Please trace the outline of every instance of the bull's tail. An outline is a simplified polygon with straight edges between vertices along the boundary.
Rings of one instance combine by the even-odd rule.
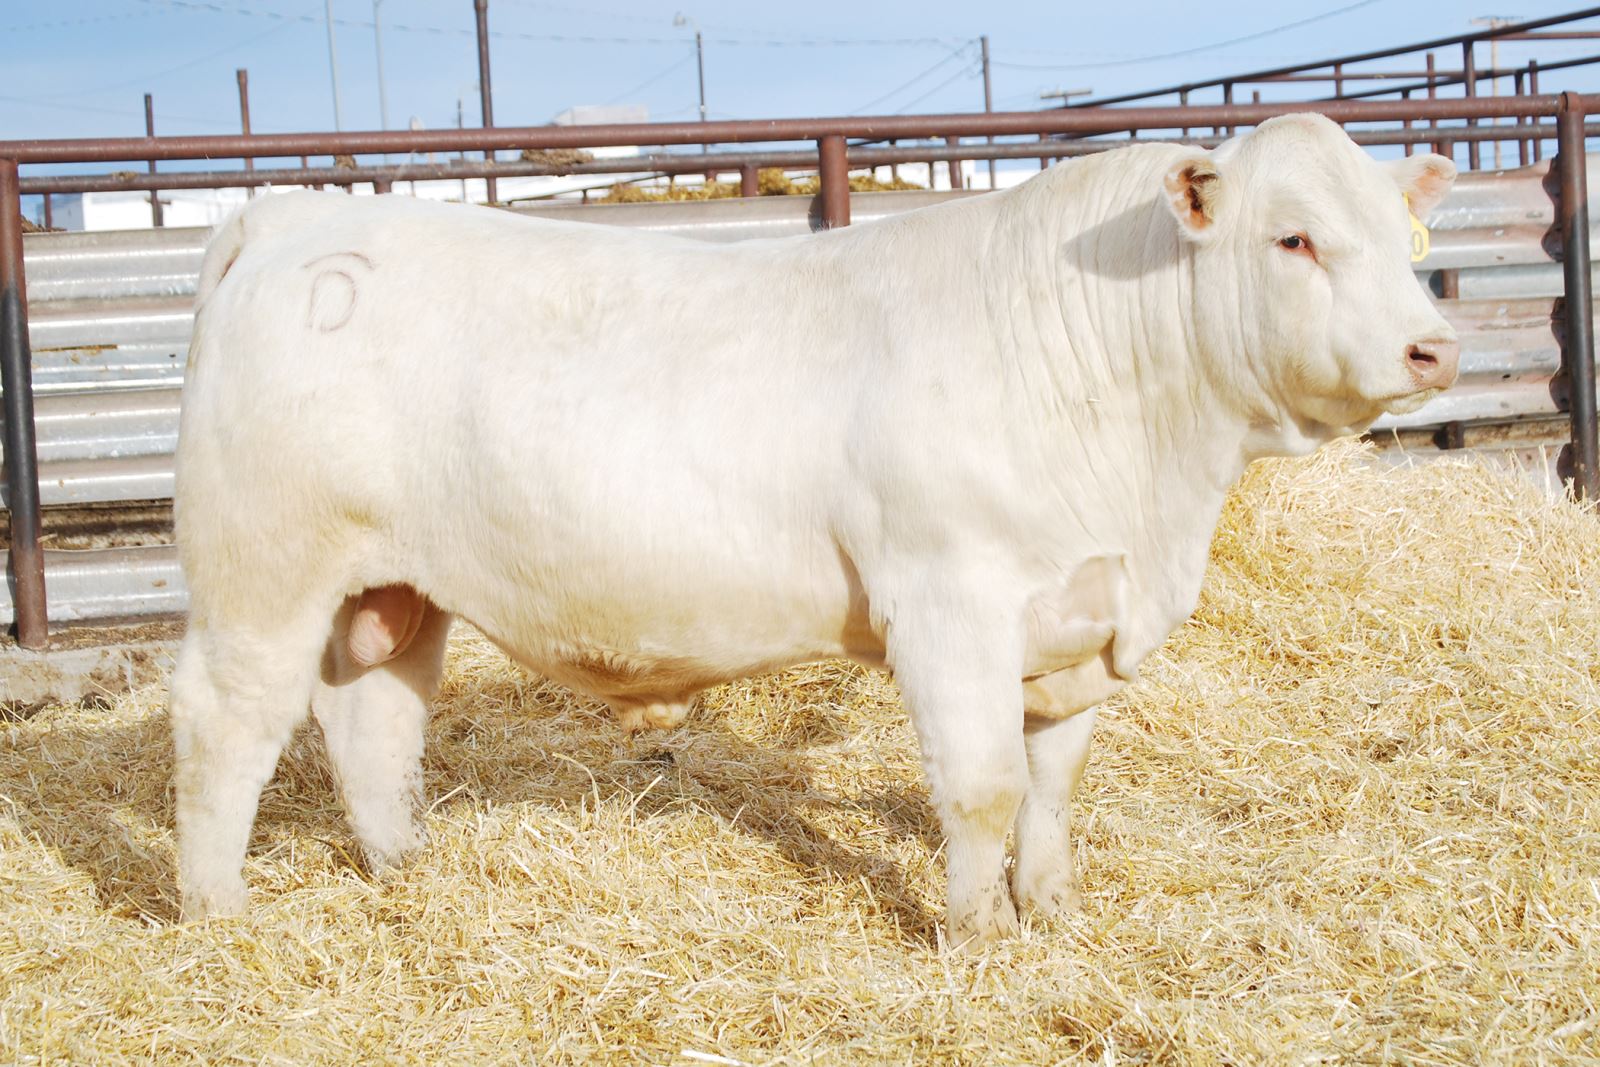
[[[245,215],[251,205],[248,204],[236,210],[215,229],[210,237],[202,263],[196,294],[196,309],[202,307],[241,253],[245,240]]]

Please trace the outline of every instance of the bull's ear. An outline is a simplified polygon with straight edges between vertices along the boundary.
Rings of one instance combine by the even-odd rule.
[[[1221,184],[1219,174],[1213,162],[1205,156],[1196,156],[1181,161],[1168,170],[1163,181],[1167,202],[1179,225],[1180,232],[1190,240],[1203,241],[1213,237],[1220,198]]]
[[[1394,161],[1388,165],[1391,175],[1408,201],[1412,212],[1419,218],[1426,218],[1429,213],[1449,192],[1457,175],[1457,168],[1449,158],[1433,154],[1419,154]]]

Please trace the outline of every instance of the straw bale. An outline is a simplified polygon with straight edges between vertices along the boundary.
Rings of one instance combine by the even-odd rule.
[[[1517,478],[1459,461],[1386,471],[1343,444],[1308,460],[1257,464],[1226,507],[1199,610],[1106,712],[1075,814],[1086,907],[1079,917],[969,958],[941,953],[937,921],[943,882],[938,833],[891,681],[844,665],[811,666],[717,690],[679,731],[623,738],[599,707],[512,668],[474,632],[457,636],[428,740],[429,846],[406,870],[374,879],[355,860],[314,730],[300,734],[266,794],[247,867],[254,909],[247,919],[174,926],[171,755],[160,687],[94,707],[55,707],[0,730],[0,1062],[502,1063],[1592,1063],[1600,1059],[1600,609],[1600,519]]]

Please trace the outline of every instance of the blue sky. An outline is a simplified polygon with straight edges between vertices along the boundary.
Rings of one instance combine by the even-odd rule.
[[[978,109],[983,101],[973,38],[990,35],[995,97],[999,108],[1036,108],[1043,88],[1092,86],[1100,95],[1463,32],[1474,15],[1503,14],[1536,17],[1569,9],[1561,4],[1519,2],[1507,12],[1487,7],[1484,0],[1406,0],[1171,3],[871,4],[834,0],[778,5],[686,0],[682,6],[615,0],[543,3],[532,0],[490,0],[496,121],[502,125],[541,124],[572,103],[645,103],[655,119],[692,118],[697,104],[691,27],[673,23],[679,13],[705,33],[708,106],[713,118]],[[159,133],[223,133],[238,128],[234,68],[249,68],[254,126],[262,132],[333,128],[324,0],[5,0],[0,9],[0,136],[4,138],[142,134],[142,93],[153,92]],[[381,20],[390,125],[402,126],[414,115],[430,128],[453,124],[459,97],[470,125],[477,120],[472,0],[382,0]],[[333,0],[344,129],[379,128],[372,0]],[[1575,55],[1595,50],[1593,41],[1545,48]],[[1502,45],[1502,64],[1527,54],[1528,45]],[[1570,87],[1588,87],[1593,77],[1577,74]]]

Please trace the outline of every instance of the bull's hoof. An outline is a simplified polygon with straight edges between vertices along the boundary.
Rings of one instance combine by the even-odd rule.
[[[194,890],[184,890],[181,895],[180,919],[185,923],[198,922],[210,919],[233,918],[243,916],[246,911],[246,892],[242,881],[238,886],[204,891]]]
[[[403,868],[412,856],[421,850],[425,842],[424,835],[418,830],[398,841],[381,846],[361,842],[358,847],[363,868],[366,874],[380,881],[395,874]]]
[[[1078,892],[1078,880],[1059,868],[1032,872],[1032,878],[1020,863],[1013,881],[1017,909],[1032,920],[1042,923],[1058,923],[1083,910],[1083,894]]]
[[[1049,925],[1061,923],[1082,911],[1082,899],[1080,891],[1075,882],[1061,882],[1054,885],[1040,884],[1029,886],[1020,884],[1015,887],[1018,910],[1032,921]]]
[[[686,718],[692,706],[691,702],[655,703],[646,705],[612,706],[621,730],[630,733],[638,732],[648,728],[662,730],[672,729],[680,725]]]
[[[1020,926],[1015,908],[1007,895],[1001,892],[984,901],[980,907],[965,909],[960,913],[952,912],[947,919],[948,942],[954,951],[969,953],[978,952],[1000,941],[1020,936]]]

